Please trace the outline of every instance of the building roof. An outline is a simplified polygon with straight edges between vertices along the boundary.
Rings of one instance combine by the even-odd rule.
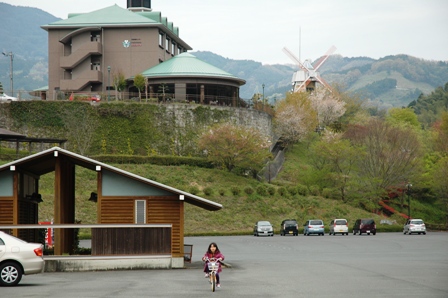
[[[55,171],[55,156],[63,155],[68,158],[75,164],[96,172],[98,166],[100,166],[102,171],[104,169],[135,180],[158,188],[177,195],[183,195],[186,202],[211,211],[222,209],[222,205],[218,203],[209,200],[174,188],[157,182],[134,174],[109,165],[57,147],[53,147],[44,151],[19,159],[1,166],[0,167],[0,172],[10,169],[11,165],[29,173],[39,176]]]
[[[40,27],[46,30],[53,29],[82,28],[87,27],[97,28],[106,27],[162,27],[170,32],[179,39],[179,31],[178,27],[174,27],[172,22],[168,21],[167,17],[162,17],[161,12],[149,11],[133,12],[127,9],[121,7],[115,4],[111,6],[87,13],[73,13],[69,14],[67,19],[60,20]],[[189,49],[192,49],[187,45],[185,46]]]
[[[187,52],[174,56],[174,57],[147,70],[142,73],[143,77],[155,78],[178,77],[211,77],[215,78],[228,79],[236,81],[241,85],[245,85],[245,80],[239,78],[231,74],[212,65],[202,61],[193,55]]]

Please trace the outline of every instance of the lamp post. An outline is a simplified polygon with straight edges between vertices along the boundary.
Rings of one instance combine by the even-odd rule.
[[[413,184],[409,183],[406,185],[407,189],[408,203],[408,216],[409,220],[411,218],[410,205],[410,194],[412,185]]]
[[[7,53],[3,52],[2,53],[3,55],[7,57],[9,56],[10,58],[10,88],[11,96],[14,96],[13,77],[13,60],[14,56],[12,52]]]
[[[108,103],[110,99],[110,75],[111,67],[109,66],[107,67],[108,73],[108,87],[107,85],[108,93]]]
[[[263,92],[262,96],[263,110],[265,110],[265,104],[264,91],[265,85],[263,82],[262,87]]]

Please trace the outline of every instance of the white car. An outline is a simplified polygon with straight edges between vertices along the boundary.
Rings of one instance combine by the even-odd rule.
[[[408,219],[403,228],[403,232],[404,234],[408,233],[410,235],[413,233],[424,234],[425,236],[426,232],[426,228],[425,224],[422,219]]]
[[[15,97],[9,96],[7,94],[3,93],[4,94],[0,94],[0,101],[8,101],[8,102],[12,101],[16,101],[19,100]]]
[[[28,275],[42,273],[44,269],[43,249],[43,245],[39,243],[29,243],[4,232],[0,231],[0,286],[16,286],[21,280],[23,275]]]
[[[346,219],[335,219],[331,221],[329,228],[329,235],[335,235],[339,233],[339,234],[344,235],[348,235],[348,224]]]

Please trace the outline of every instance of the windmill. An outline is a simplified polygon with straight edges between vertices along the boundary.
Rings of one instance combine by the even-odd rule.
[[[336,46],[332,46],[313,66],[309,60],[305,60],[303,64],[289,49],[283,47],[283,52],[288,56],[298,65],[300,69],[293,74],[292,82],[293,88],[293,92],[310,91],[315,90],[316,86],[316,82],[320,83],[330,90],[332,89],[327,82],[320,77],[318,70],[328,58],[336,50]]]

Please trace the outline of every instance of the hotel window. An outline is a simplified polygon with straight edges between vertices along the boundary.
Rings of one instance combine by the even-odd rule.
[[[159,45],[162,49],[164,45],[164,34],[161,32],[159,32]]]
[[[168,53],[170,53],[170,47],[171,41],[167,36],[166,40],[166,44],[165,48]]]
[[[176,45],[173,41],[171,49],[171,54],[174,55],[175,55]]]

